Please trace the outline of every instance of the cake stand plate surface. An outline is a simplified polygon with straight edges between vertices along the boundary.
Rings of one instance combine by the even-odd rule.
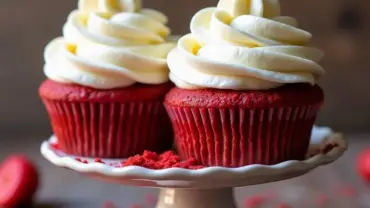
[[[53,147],[57,139],[54,135],[47,141],[43,142],[41,146],[41,152],[44,157],[56,166],[63,167],[109,182],[126,185],[153,187],[161,188],[161,192],[158,201],[157,208],[235,208],[232,187],[237,187],[254,185],[284,180],[300,176],[320,166],[327,165],[338,159],[347,150],[347,142],[341,133],[333,132],[330,128],[324,127],[314,127],[312,133],[310,146],[307,155],[307,159],[303,161],[288,161],[274,165],[251,165],[238,168],[210,167],[197,170],[192,170],[176,168],[172,168],[161,170],[153,170],[141,167],[134,166],[124,167],[116,167],[111,164],[119,164],[124,159],[101,159],[105,164],[94,162],[95,158],[79,158],[88,162],[84,163],[76,160],[76,156],[69,155],[58,149]]]

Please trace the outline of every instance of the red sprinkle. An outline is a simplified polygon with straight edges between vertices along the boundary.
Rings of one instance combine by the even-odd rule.
[[[204,168],[204,166],[200,165],[199,162],[194,159],[189,159],[185,161],[182,161],[180,157],[172,151],[168,151],[162,154],[157,155],[159,154],[153,152],[147,151],[145,151],[142,155],[138,155],[128,158],[128,160],[124,161],[121,163],[122,167],[133,166],[139,166],[144,167],[150,169],[157,169],[155,170],[170,168],[175,168],[194,169],[192,170]]]
[[[75,158],[76,161],[81,162],[82,162],[81,158]]]
[[[88,161],[87,160],[83,160],[82,163],[88,164]]]
[[[264,197],[260,196],[254,196],[252,197],[246,198],[244,203],[244,207],[247,208],[253,208],[258,207],[264,204],[266,200]]]
[[[94,160],[94,162],[99,163],[105,164],[102,160],[101,158],[98,158]]]

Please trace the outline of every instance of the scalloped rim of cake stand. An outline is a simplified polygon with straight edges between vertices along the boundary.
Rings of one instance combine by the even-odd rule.
[[[329,127],[314,127],[311,139],[311,143],[307,155],[313,155],[308,157],[303,161],[288,161],[273,165],[252,165],[236,168],[214,167],[209,167],[197,170],[192,170],[177,168],[172,168],[160,170],[154,170],[136,166],[122,167],[116,167],[105,165],[114,162],[122,161],[122,159],[102,159],[106,164],[94,162],[94,158],[86,158],[80,157],[78,158],[89,160],[88,164],[77,161],[75,156],[69,155],[59,150],[54,149],[52,145],[56,138],[53,135],[48,141],[44,141],[41,146],[41,152],[44,157],[52,163],[57,166],[63,167],[111,182],[129,185],[159,187],[182,188],[217,188],[247,186],[283,180],[296,177],[304,174],[318,167],[331,163],[341,157],[348,147],[347,142],[342,133],[333,132]],[[334,146],[331,150],[325,153],[322,151],[329,145]]]

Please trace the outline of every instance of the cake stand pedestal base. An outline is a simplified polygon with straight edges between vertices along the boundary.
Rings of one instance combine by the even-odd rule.
[[[178,189],[164,188],[160,190],[158,202],[156,208],[209,208],[237,208],[234,199],[233,190],[232,188],[216,189],[206,189],[202,190],[196,189]]]

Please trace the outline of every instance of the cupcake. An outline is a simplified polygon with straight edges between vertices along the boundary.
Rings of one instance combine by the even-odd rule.
[[[168,54],[168,63],[170,70],[170,78],[177,86],[166,95],[165,105],[174,129],[176,145],[182,157],[196,159],[206,166],[238,167],[253,164],[271,165],[290,160],[303,160],[309,145],[311,130],[324,100],[323,90],[316,83],[324,74],[324,70],[318,63],[324,54],[321,50],[308,46],[312,34],[299,28],[295,18],[280,15],[280,5],[278,0],[249,1],[245,0],[221,0],[217,7],[205,8],[196,13],[191,21],[190,27],[191,33],[181,38],[176,48]]]
[[[122,158],[141,153],[145,150],[160,152],[171,148],[173,135],[171,125],[163,103],[165,95],[173,86],[168,77],[169,72],[166,60],[169,51],[176,46],[176,40],[170,36],[170,29],[166,26],[167,18],[164,14],[152,9],[142,9],[140,0],[123,1],[97,0],[79,0],[78,9],[71,12],[63,29],[63,37],[59,37],[51,41],[46,47],[44,54],[45,61],[44,72],[48,79],[42,83],[39,93],[49,115],[52,127],[62,150],[70,154],[81,156],[113,158]]]

